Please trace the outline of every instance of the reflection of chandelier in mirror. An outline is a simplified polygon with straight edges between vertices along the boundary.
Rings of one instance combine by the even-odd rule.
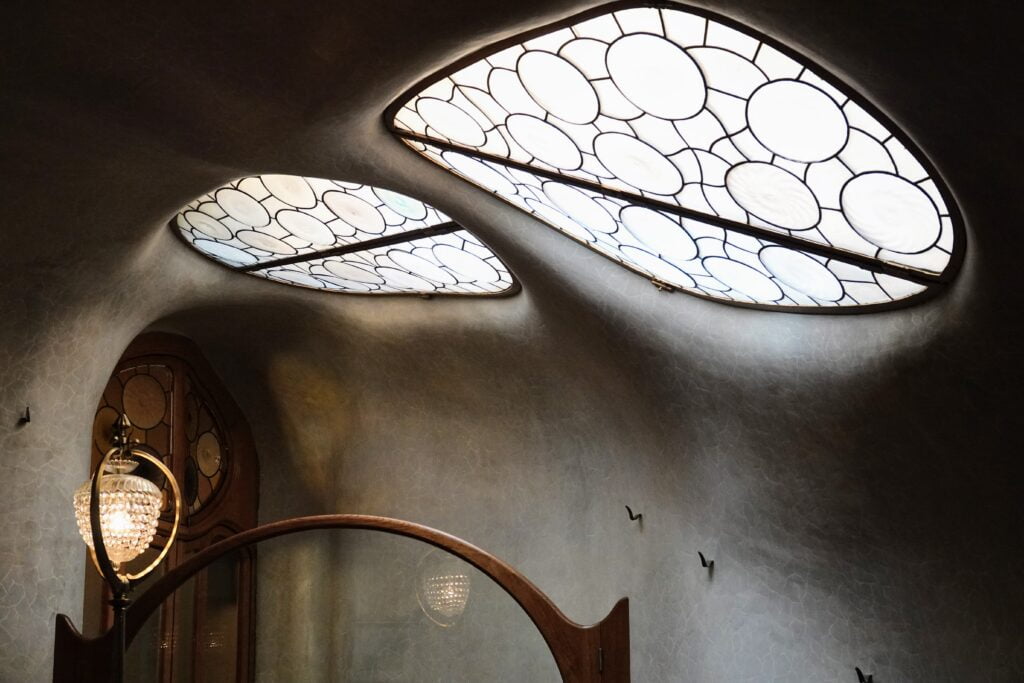
[[[131,425],[123,414],[115,425],[115,443],[122,449],[107,461],[100,493],[100,527],[110,561],[117,567],[134,559],[147,549],[153,540],[163,502],[163,495],[159,487],[151,481],[131,473],[139,465],[129,454],[127,447],[127,431]],[[80,534],[90,549],[94,547],[90,519],[90,508],[92,479],[89,479],[77,489],[74,495],[74,508]]]
[[[431,550],[419,561],[419,574],[417,584],[417,599],[424,614],[435,623],[443,627],[448,627],[457,622],[466,608],[471,588],[471,578],[464,562],[449,554],[438,550]]]

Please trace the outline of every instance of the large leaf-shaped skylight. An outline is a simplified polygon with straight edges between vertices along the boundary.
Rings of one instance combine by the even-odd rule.
[[[389,294],[439,294],[476,295],[510,293],[517,286],[506,267],[488,247],[440,212],[419,200],[377,187],[309,177],[277,175],[244,177],[193,201],[176,216],[173,224],[189,244],[232,269],[280,282],[329,291]]]
[[[837,80],[784,47],[746,27],[699,10],[669,5],[598,10],[493,46],[459,61],[459,67],[428,79],[396,103],[385,116],[395,132],[420,153],[616,261],[666,286],[735,303],[787,308],[879,307],[915,297],[952,279],[963,253],[963,229],[946,190],[923,156],[891,122]]]

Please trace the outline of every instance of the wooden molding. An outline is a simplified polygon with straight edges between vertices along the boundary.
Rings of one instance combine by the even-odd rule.
[[[223,555],[276,537],[320,529],[357,529],[377,531],[420,540],[452,554],[471,564],[492,579],[516,601],[536,626],[550,649],[563,679],[568,683],[627,683],[630,679],[628,598],[620,600],[605,619],[596,625],[584,627],[568,619],[543,592],[510,565],[472,544],[443,532],[411,522],[376,516],[339,514],[295,518],[263,525],[237,534],[213,544],[179,564],[138,597],[128,609],[126,625],[128,644],[134,638],[144,623],[166,598],[189,579]],[[109,633],[94,640],[83,639],[65,615],[57,615],[54,660],[54,683],[98,683],[107,679],[112,641]]]

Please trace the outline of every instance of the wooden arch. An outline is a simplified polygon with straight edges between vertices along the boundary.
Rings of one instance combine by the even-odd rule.
[[[295,518],[263,525],[237,534],[211,545],[173,569],[137,598],[127,611],[126,639],[129,644],[150,615],[180,586],[211,563],[230,552],[281,536],[321,529],[356,529],[377,531],[420,540],[461,558],[491,578],[519,604],[539,630],[554,658],[563,680],[569,683],[627,683],[630,679],[628,598],[621,599],[601,622],[586,628],[568,619],[545,594],[514,568],[491,554],[461,539],[429,527],[396,519],[367,515],[339,514]],[[113,640],[111,631],[95,639],[84,639],[65,614],[56,617],[53,683],[97,683],[108,680]]]

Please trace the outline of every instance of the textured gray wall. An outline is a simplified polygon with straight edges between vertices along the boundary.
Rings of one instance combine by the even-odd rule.
[[[520,567],[575,621],[595,622],[624,594],[631,598],[634,681],[853,680],[852,666],[875,672],[875,681],[1017,681],[1024,678],[1024,591],[1020,337],[1024,329],[1024,291],[1019,287],[1021,135],[1010,86],[1023,54],[998,3],[971,3],[934,12],[929,2],[836,2],[826,11],[810,0],[732,3],[726,11],[805,50],[871,96],[913,135],[946,176],[967,218],[971,240],[964,270],[949,295],[910,310],[866,316],[830,317],[760,313],[664,293],[414,156],[382,131],[378,113],[407,85],[476,46],[577,9],[571,2],[409,2],[267,3],[237,9],[180,3],[127,10],[26,2],[5,26],[4,86],[0,90],[0,162],[5,182],[0,281],[0,459],[0,682],[47,681],[54,613],[80,614],[83,560],[68,501],[85,472],[92,412],[110,369],[129,340],[150,324],[190,335],[200,343],[250,418],[261,457],[263,519],[336,511],[384,514],[432,525],[473,541]],[[266,170],[375,182],[428,199],[484,238],[507,262],[525,286],[518,297],[485,301],[389,300],[312,294],[230,273],[185,250],[162,225],[181,204],[231,177]],[[260,659],[265,680],[295,680],[295,671],[274,672],[300,638],[275,628],[275,609],[264,592]],[[645,513],[643,529],[625,519],[624,502]],[[713,578],[698,566],[697,550],[717,560]],[[14,427],[25,402],[34,406],[31,426]]]

